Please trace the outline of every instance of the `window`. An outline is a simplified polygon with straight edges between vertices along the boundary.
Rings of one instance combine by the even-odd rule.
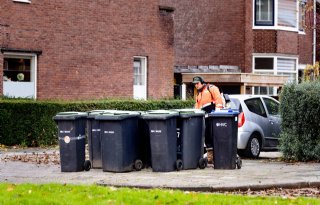
[[[273,29],[293,31],[299,32],[300,31],[304,31],[305,23],[305,8],[306,0],[253,0],[254,4],[254,29]]]
[[[254,56],[253,59],[253,73],[258,74],[279,75],[283,76],[287,76],[289,77],[288,82],[297,82],[298,78],[297,59],[297,58],[292,57],[270,56]],[[259,87],[255,86],[257,87],[253,87],[253,94],[257,94],[276,95],[277,93],[277,88],[275,87]],[[254,54],[257,55],[259,54]]]
[[[257,95],[273,95],[274,91],[274,88],[273,87],[259,86],[255,86],[254,89],[254,94]]]
[[[134,85],[142,85],[146,84],[144,83],[145,79],[144,70],[143,71],[142,61],[139,59],[135,59],[134,62]]]
[[[255,58],[255,69],[262,70],[273,70],[274,62],[273,63],[274,59],[272,58],[257,58],[259,57]]]
[[[13,0],[13,2],[17,2],[26,3],[31,3],[31,0]]]
[[[245,103],[247,106],[250,112],[254,113],[261,116],[266,117],[266,112],[264,108],[261,100],[259,99],[261,98],[254,98],[252,99],[246,100]]]
[[[267,98],[263,98],[263,100],[265,103],[267,110],[270,115],[279,115],[279,103],[278,103],[275,101]]]
[[[297,61],[296,59],[280,58],[281,57],[277,58],[277,73],[278,75],[289,76],[289,82],[295,82],[297,77],[296,61]]]
[[[142,99],[146,100],[147,98],[147,57],[139,56],[135,56],[133,60],[133,95],[134,99]]]
[[[36,98],[36,72],[37,56],[36,54],[5,52],[4,51],[3,68],[3,95],[9,97],[35,98]]]
[[[255,3],[255,25],[274,25],[274,0],[256,0]]]
[[[301,0],[299,3],[299,31],[305,32],[304,31],[306,26],[305,22],[306,8],[305,9],[306,5],[306,0]]]
[[[25,58],[4,58],[4,65],[3,80],[6,81],[19,81],[30,82],[31,80],[30,76],[31,68],[31,59]]]
[[[297,24],[297,5],[296,1],[292,0],[279,0],[278,3],[278,26],[282,26],[295,28]]]

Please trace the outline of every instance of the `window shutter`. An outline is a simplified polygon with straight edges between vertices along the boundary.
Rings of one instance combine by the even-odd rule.
[[[280,71],[296,71],[296,60],[294,59],[288,59],[282,58],[278,58],[277,63],[277,70]]]
[[[298,14],[297,7],[297,1],[295,0],[279,0],[278,7],[278,25],[281,26],[291,27],[296,28],[297,24],[297,12]]]

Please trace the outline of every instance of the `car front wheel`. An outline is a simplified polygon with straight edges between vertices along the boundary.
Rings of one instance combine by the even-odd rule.
[[[247,145],[246,151],[246,155],[251,158],[258,158],[260,154],[261,148],[261,144],[259,139],[257,135],[255,134],[253,134],[250,138]]]

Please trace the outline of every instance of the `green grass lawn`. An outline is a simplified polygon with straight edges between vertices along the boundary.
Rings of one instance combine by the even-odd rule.
[[[142,189],[117,188],[92,185],[48,184],[37,185],[33,184],[14,184],[0,183],[0,204],[28,204],[32,205],[39,204],[77,204],[75,205],[100,204],[133,204],[137,205],[146,204],[215,204],[264,204],[271,204],[275,205],[284,204],[310,204],[320,204],[320,199],[314,198],[308,198],[300,197],[296,198],[268,197],[246,196],[234,195],[216,194],[189,192],[155,189],[146,190]]]

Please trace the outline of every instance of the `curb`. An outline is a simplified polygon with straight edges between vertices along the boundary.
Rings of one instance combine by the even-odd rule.
[[[294,189],[307,188],[320,187],[320,182],[303,182],[287,183],[271,184],[257,185],[239,186],[235,186],[213,187],[181,187],[159,186],[142,186],[136,185],[138,186],[109,184],[102,182],[97,182],[96,184],[100,186],[109,186],[121,188],[125,188],[125,187],[129,188],[150,189],[158,188],[161,189],[169,189],[185,191],[204,192],[222,192],[243,191],[249,191],[247,190],[255,191],[259,191],[271,189],[280,189],[278,188],[287,189]]]

